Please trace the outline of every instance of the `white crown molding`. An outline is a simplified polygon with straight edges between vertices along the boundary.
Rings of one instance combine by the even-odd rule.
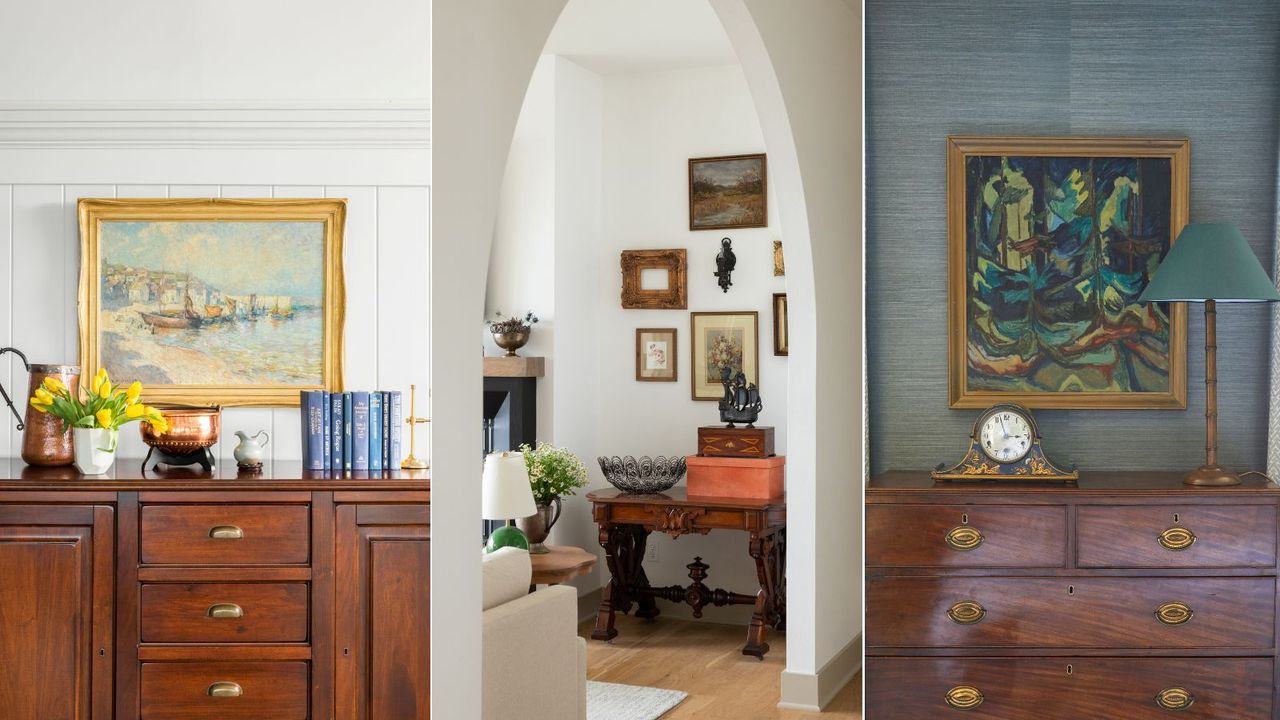
[[[212,147],[290,147],[430,149],[431,113],[428,102],[405,102],[237,100],[233,101],[43,102],[0,102],[0,148],[189,148]]]

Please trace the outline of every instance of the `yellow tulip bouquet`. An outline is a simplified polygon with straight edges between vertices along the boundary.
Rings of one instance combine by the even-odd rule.
[[[141,403],[142,384],[136,381],[124,389],[112,383],[104,367],[93,377],[88,394],[82,386],[78,397],[62,382],[55,377],[47,377],[29,402],[37,411],[49,413],[64,421],[64,432],[70,428],[117,430],[123,425],[136,421],[147,421],[159,433],[167,432],[169,425],[161,411]]]

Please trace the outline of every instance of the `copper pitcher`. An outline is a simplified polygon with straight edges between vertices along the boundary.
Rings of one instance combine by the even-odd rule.
[[[29,399],[48,377],[57,377],[74,396],[78,391],[80,368],[74,365],[44,364],[30,364],[22,353],[12,348],[3,348],[0,353],[13,352],[21,358],[29,373],[28,400],[24,419],[20,419],[17,428],[23,431],[22,459],[30,466],[58,466],[69,465],[75,460],[71,432],[65,432],[63,420],[49,413],[38,411],[29,405]],[[7,394],[0,391],[13,413],[17,414]]]

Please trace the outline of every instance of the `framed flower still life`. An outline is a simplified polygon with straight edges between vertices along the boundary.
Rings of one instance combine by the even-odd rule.
[[[345,298],[342,243],[346,206],[345,199],[208,199],[81,199],[78,207],[81,238],[79,297],[80,364],[86,376],[105,368],[112,376],[136,378],[148,386],[148,399],[170,404],[240,406],[297,406],[300,390],[343,390],[343,331]]]
[[[723,397],[722,369],[727,368],[734,374],[742,370],[748,382],[759,385],[758,312],[691,312],[692,349],[691,362],[691,395],[693,400],[717,401]]]
[[[949,403],[951,408],[976,408],[1011,402],[1030,408],[1185,409],[1187,400],[1185,303],[1138,303],[1138,299],[1188,219],[1190,143],[1184,139],[986,137],[951,137],[947,140],[949,291]]]
[[[677,330],[673,328],[641,328],[636,330],[636,357],[635,380],[643,382],[677,382]]]

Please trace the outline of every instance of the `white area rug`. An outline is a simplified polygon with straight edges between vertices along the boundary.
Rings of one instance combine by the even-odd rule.
[[[587,698],[587,720],[656,720],[668,711],[675,707],[687,697],[687,693],[673,690],[589,681],[586,688]]]

